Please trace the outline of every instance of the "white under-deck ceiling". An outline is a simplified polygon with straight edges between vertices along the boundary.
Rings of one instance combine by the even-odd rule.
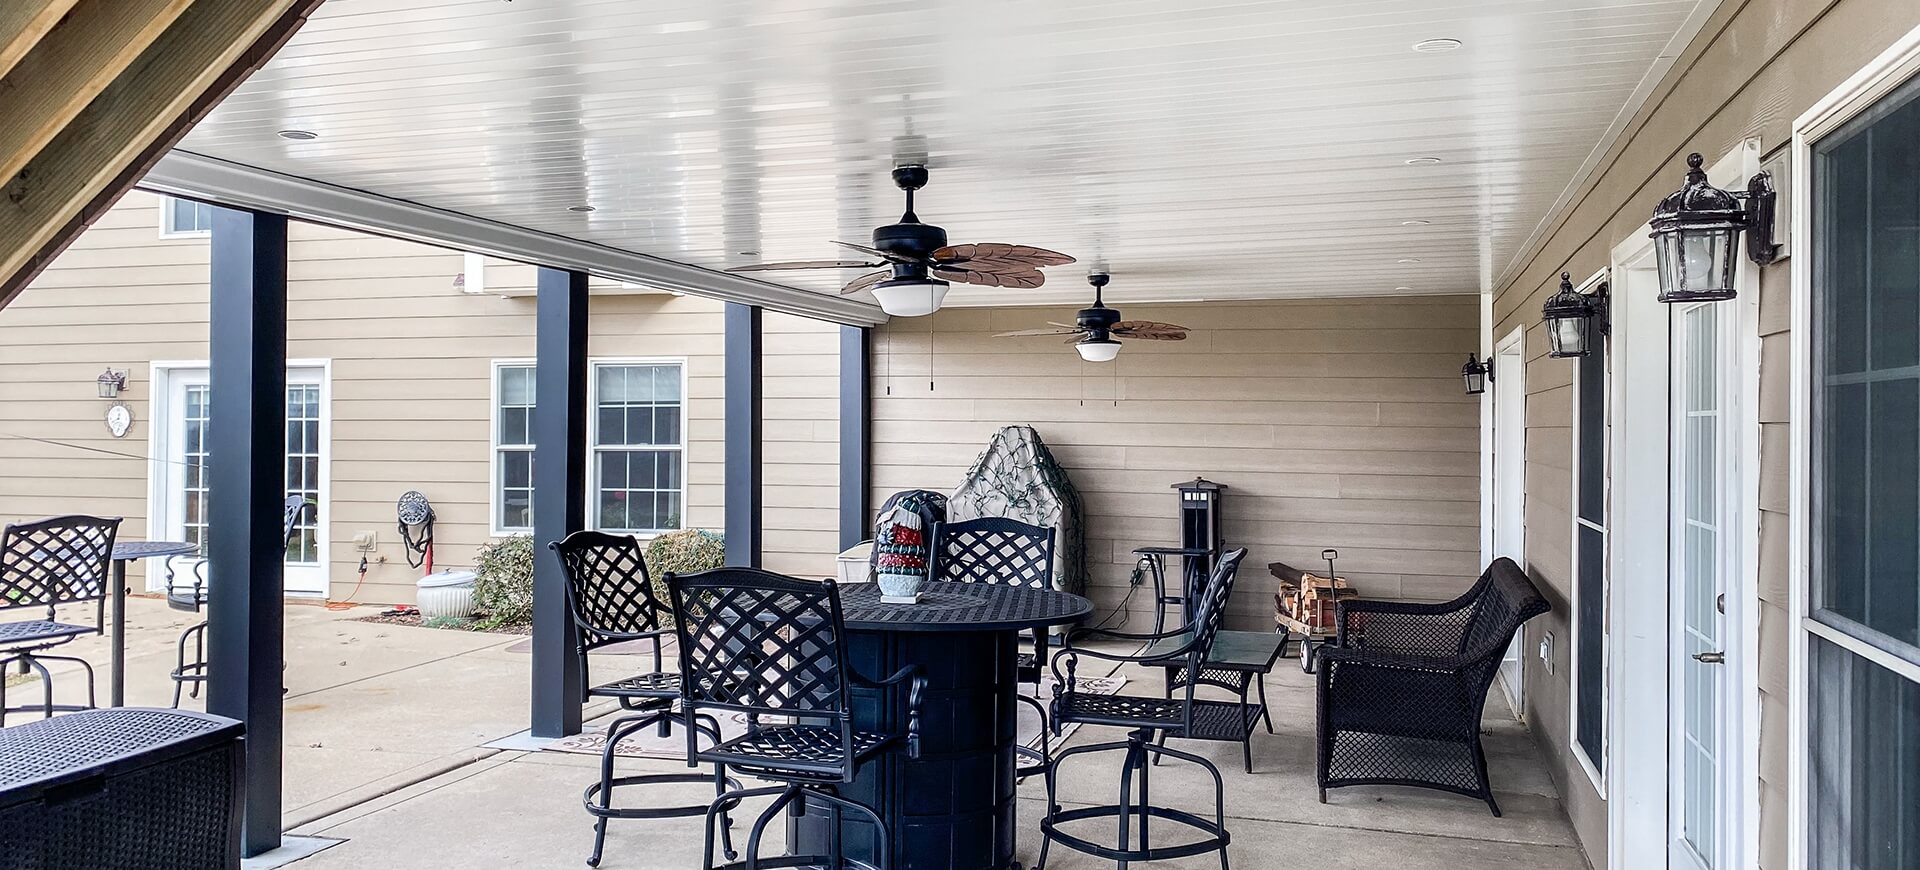
[[[841,258],[831,238],[866,243],[871,227],[898,219],[903,200],[886,175],[894,162],[928,162],[933,174],[916,210],[959,242],[1016,242],[1057,249],[1082,262],[1054,268],[1038,291],[955,286],[949,305],[1082,302],[1088,266],[1112,271],[1111,301],[1480,292],[1515,255],[1704,0],[545,0],[330,0],[298,36],[186,138],[182,150],[713,269],[767,260]],[[760,273],[773,282],[830,293],[858,271]],[[1458,51],[1416,52],[1417,41],[1460,39]],[[313,141],[280,139],[281,130],[313,131]]]

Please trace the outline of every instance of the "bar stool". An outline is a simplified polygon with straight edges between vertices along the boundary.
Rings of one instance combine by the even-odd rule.
[[[713,774],[644,774],[617,776],[613,773],[617,746],[624,739],[653,725],[666,737],[676,720],[686,726],[690,746],[702,734],[715,744],[721,739],[718,721],[711,716],[699,716],[690,708],[674,708],[681,697],[681,674],[664,670],[662,639],[672,633],[672,611],[653,586],[637,538],[582,530],[548,546],[557,554],[567,581],[567,604],[581,637],[576,649],[586,697],[612,698],[629,714],[618,717],[607,725],[599,781],[586,787],[582,799],[585,810],[595,818],[594,844],[587,865],[597,867],[602,858],[608,820],[707,817],[712,806],[721,818],[722,845],[730,861],[733,855],[730,811],[738,802],[662,807],[613,807],[613,790],[637,785],[712,782],[717,796],[740,786],[726,775],[725,765],[716,763]],[[651,641],[652,669],[595,686],[590,678],[591,650],[634,640]]]
[[[962,521],[934,523],[931,536],[929,578],[939,581],[991,584],[1040,589],[1053,588],[1056,529],[1028,524],[1010,519],[989,517]],[[1045,673],[1042,664],[1048,657],[1049,632],[1039,628],[1030,634],[1031,651],[1019,653],[1015,665],[1016,681],[1033,684],[1038,694]],[[1041,745],[1037,750],[1025,745],[1016,746],[1015,751],[1034,763],[1016,769],[1016,775],[1022,778],[1043,772],[1050,755],[1046,706],[1036,697],[1017,693],[1018,700],[1031,706],[1039,714]]]
[[[1044,870],[1049,847],[1056,842],[1072,850],[1116,861],[1122,870],[1132,861],[1153,861],[1187,857],[1218,851],[1222,870],[1227,870],[1230,835],[1224,825],[1224,779],[1207,758],[1154,743],[1156,732],[1176,737],[1192,736],[1208,718],[1227,712],[1237,715],[1237,702],[1198,699],[1194,697],[1195,677],[1204,670],[1239,566],[1247,551],[1243,548],[1226,552],[1208,579],[1188,625],[1169,633],[1133,634],[1092,629],[1071,633],[1052,664],[1056,679],[1053,724],[1056,729],[1071,723],[1129,728],[1125,740],[1071,747],[1056,753],[1047,771],[1048,811],[1039,824],[1043,839],[1036,870]],[[1178,697],[1099,695],[1077,691],[1075,671],[1080,657],[1152,667],[1176,664],[1189,675]],[[1122,750],[1119,805],[1063,808],[1056,802],[1059,768],[1078,755]],[[1151,804],[1149,773],[1162,757],[1189,762],[1203,768],[1214,782],[1214,812],[1211,820],[1191,811]],[[1103,639],[1150,643],[1179,636],[1179,645],[1165,652],[1124,655],[1083,648],[1077,644]],[[1149,822],[1158,818],[1198,832],[1200,839],[1169,846],[1153,846],[1149,836]],[[1105,818],[1117,820],[1117,844],[1108,847],[1066,830],[1072,823]],[[1138,817],[1138,846],[1132,845],[1130,824]],[[1138,799],[1134,800],[1132,782],[1137,771],[1139,780]]]

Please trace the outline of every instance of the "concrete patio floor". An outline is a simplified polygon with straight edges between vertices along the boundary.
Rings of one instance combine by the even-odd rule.
[[[304,870],[343,868],[581,868],[591,843],[591,820],[580,808],[580,791],[597,776],[595,757],[555,752],[490,749],[484,745],[524,730],[529,702],[529,656],[508,649],[521,637],[404,627],[354,621],[376,609],[335,612],[307,605],[287,608],[286,822],[291,833],[344,840],[291,866]],[[1327,805],[1317,803],[1313,778],[1313,679],[1286,659],[1267,681],[1277,734],[1258,733],[1254,742],[1255,774],[1243,774],[1236,744],[1183,742],[1182,746],[1213,758],[1226,779],[1232,863],[1240,867],[1297,865],[1327,868],[1434,870],[1581,870],[1588,867],[1530,738],[1498,698],[1489,704],[1486,726],[1490,768],[1505,817],[1494,819],[1478,801],[1426,790],[1360,786],[1331,791]],[[130,608],[128,703],[165,707],[171,699],[172,640],[192,619],[140,598]],[[603,868],[686,868],[699,866],[701,835],[698,820],[615,821],[610,828]],[[1062,775],[1061,798],[1066,805],[1111,802],[1118,782],[1114,755],[1078,758]],[[1197,810],[1211,803],[1211,782],[1198,770],[1171,764],[1154,774],[1155,801]],[[1038,856],[1037,818],[1043,807],[1044,784],[1036,777],[1021,786],[1019,860],[1029,867]],[[1062,869],[1111,865],[1055,848],[1048,865]],[[679,762],[622,758],[623,771],[685,771]],[[1159,692],[1159,673],[1125,671],[1131,692]],[[90,660],[104,661],[106,644],[97,638],[74,645]],[[1114,730],[1086,727],[1069,744],[1114,739]],[[1153,866],[1216,868],[1217,859],[1202,857]],[[77,694],[79,680],[55,678],[60,695]],[[763,849],[772,855],[782,846],[775,830]],[[688,785],[684,801],[693,802],[700,787]],[[610,711],[600,705],[588,708],[589,718]],[[31,682],[12,691],[37,692]]]

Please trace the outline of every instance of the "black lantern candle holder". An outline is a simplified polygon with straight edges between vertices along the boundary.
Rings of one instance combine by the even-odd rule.
[[[1712,186],[1702,168],[1703,156],[1695,152],[1687,158],[1689,170],[1684,187],[1665,197],[1654,210],[1652,225],[1661,302],[1718,301],[1735,298],[1736,239],[1744,230],[1748,257],[1758,265],[1769,265],[1777,259],[1779,246],[1774,242],[1774,217],[1776,196],[1770,173],[1761,172],[1749,179],[1747,191],[1735,193]]]

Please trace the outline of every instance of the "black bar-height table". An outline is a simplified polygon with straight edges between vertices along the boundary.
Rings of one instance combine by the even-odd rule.
[[[890,827],[894,868],[964,868],[968,870],[1009,870],[1015,862],[1017,710],[1015,669],[1020,635],[1033,629],[1080,623],[1093,611],[1083,596],[1054,591],[983,584],[928,582],[917,605],[882,604],[876,583],[848,584],[840,590],[850,664],[865,675],[888,675],[909,664],[918,664],[929,685],[922,698],[920,758],[889,752],[863,766],[842,795],[874,807]],[[883,691],[853,689],[855,728],[890,731],[903,729],[901,705]],[[815,808],[796,818],[792,829],[798,854],[824,854],[830,815]],[[877,867],[872,827],[847,817],[841,831],[847,857]]]
[[[160,541],[116,541],[111,555],[112,565],[112,607],[110,698],[112,707],[124,707],[126,609],[128,592],[127,581],[127,564],[134,560],[196,554],[199,549],[197,545],[184,542]]]

